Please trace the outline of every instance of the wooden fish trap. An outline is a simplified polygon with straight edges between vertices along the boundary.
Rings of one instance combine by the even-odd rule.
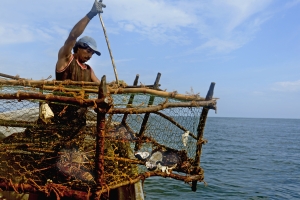
[[[14,191],[20,193],[35,193],[56,199],[108,199],[108,193],[116,188],[137,183],[153,176],[169,177],[189,183],[194,191],[196,191],[197,182],[204,182],[204,173],[200,165],[200,158],[202,146],[206,141],[203,136],[207,115],[210,108],[216,110],[216,100],[213,96],[214,84],[212,82],[205,98],[198,95],[184,95],[173,92],[162,91],[159,87],[160,72],[157,77],[153,85],[137,85],[139,76],[137,75],[132,86],[128,86],[124,83],[117,85],[113,83],[107,84],[105,75],[101,78],[101,83],[66,81],[40,81],[20,79],[16,80],[0,79],[0,189],[8,191]],[[48,119],[44,111],[50,108]]]

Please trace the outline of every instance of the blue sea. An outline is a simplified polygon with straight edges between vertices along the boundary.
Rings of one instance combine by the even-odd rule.
[[[176,200],[193,199],[235,199],[239,200],[244,199],[254,200],[263,199],[267,200],[276,199],[280,200],[287,199],[300,199],[300,119],[276,119],[254,118],[232,118],[210,117],[207,121],[205,129],[204,138],[208,140],[207,144],[203,146],[201,158],[201,166],[205,172],[205,180],[207,184],[198,183],[197,191],[193,192],[188,184],[173,179],[157,177],[146,179],[144,185],[145,200],[164,199]]]

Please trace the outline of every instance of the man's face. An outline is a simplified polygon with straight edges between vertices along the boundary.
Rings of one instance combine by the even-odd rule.
[[[84,63],[88,61],[92,56],[94,54],[94,50],[93,50],[89,47],[83,48],[79,47],[77,52],[77,56],[78,60],[80,63]]]

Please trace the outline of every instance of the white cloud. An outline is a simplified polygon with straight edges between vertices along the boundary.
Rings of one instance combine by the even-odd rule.
[[[293,92],[300,91],[300,80],[296,80],[298,81],[294,81],[278,82],[274,83],[272,88],[271,89],[275,91],[285,92],[289,92],[291,91]]]
[[[12,44],[19,43],[29,42],[33,41],[34,37],[34,34],[30,27],[29,27],[26,25],[16,26],[8,24],[2,24],[0,28],[0,38],[2,38],[0,41],[0,45]]]
[[[294,0],[286,2],[285,8],[288,9],[297,5],[300,4],[300,0]]]
[[[125,30],[131,32],[135,30],[135,26],[131,24],[125,24],[124,27]]]
[[[109,6],[112,12],[105,12],[104,15],[107,15],[115,21],[117,22],[124,21],[129,22],[139,27],[150,28],[155,28],[159,27],[167,29],[177,29],[180,27],[184,27],[194,23],[196,20],[196,16],[191,13],[187,13],[185,10],[181,9],[176,1],[172,2],[165,1],[159,0],[142,0],[144,1],[136,0],[122,1],[114,0],[109,1]]]
[[[235,40],[224,40],[217,38],[212,38],[200,46],[196,48],[197,51],[202,50],[210,49],[214,49],[214,52],[219,52],[224,53],[230,52],[240,47],[243,43],[238,41],[239,40],[233,41]]]
[[[265,93],[261,91],[254,91],[251,93],[255,96],[263,96]]]
[[[263,23],[269,19],[271,14],[267,10],[268,6],[273,2],[270,0],[262,0],[264,1],[254,0],[244,1],[232,0],[222,1],[222,2],[214,0],[208,3],[209,10],[205,13],[200,16],[205,19],[206,26],[206,30],[200,32],[206,41],[195,48],[195,52],[202,50],[209,51],[209,53],[227,53],[237,49],[241,47],[253,39]]]
[[[156,43],[163,43],[171,41],[179,43],[179,42],[188,40],[187,38],[183,38],[182,33],[185,31],[182,29],[189,27],[196,27],[197,22],[197,18],[196,14],[192,12],[190,13],[186,10],[182,8],[181,3],[177,1],[172,2],[159,0],[145,0],[141,1],[139,0],[119,1],[115,0],[111,0],[104,11],[103,17],[108,19],[112,21],[111,26],[113,26],[115,31],[116,26],[118,27],[120,32],[123,31],[136,32],[152,41]]]
[[[86,4],[79,0],[65,1],[51,0],[53,1],[33,1],[35,0],[21,1],[12,0],[10,1],[4,1],[0,9],[1,16],[0,21],[0,37],[5,39],[0,40],[0,45],[7,44],[13,44],[31,42],[51,42],[52,39],[64,35],[64,40],[67,36],[69,26],[73,26],[76,22],[73,22],[66,27],[65,21],[76,18],[81,19],[75,15],[83,8],[77,5],[82,4]],[[81,17],[85,14],[81,12]],[[91,2],[89,7],[93,6]]]
[[[50,27],[41,27],[41,28],[31,25],[9,24],[1,24],[0,29],[0,38],[4,38],[0,41],[0,45],[15,44],[41,41],[45,43],[51,42],[58,37],[62,37],[67,38],[68,31],[65,29],[56,26]]]
[[[229,52],[239,48],[251,40],[260,27],[270,16],[266,10],[273,0],[250,0],[246,1],[234,0],[227,0],[221,1],[217,0],[207,1],[200,1],[192,0],[183,2],[174,0],[173,1],[165,0],[133,0],[123,1],[111,0],[103,15],[114,23],[114,31],[116,31],[116,26],[122,31],[136,32],[157,43],[175,42],[179,44],[192,44],[199,46],[194,49],[196,52],[208,49],[218,53],[223,52]],[[192,40],[190,34],[198,35],[199,40]]]
[[[223,1],[223,5],[222,8],[225,9],[224,12],[225,16],[222,17],[224,17],[229,16],[229,20],[226,27],[227,31],[231,31],[242,24],[250,18],[255,14],[260,12],[264,10],[271,2],[271,0],[249,0],[245,1],[235,0],[226,0],[228,1]]]
[[[195,52],[210,50],[210,53],[226,53],[239,48],[251,40],[256,32],[263,23],[270,17],[266,13],[266,10],[273,0],[249,0],[245,1],[235,0],[226,0],[222,1],[216,0],[207,1],[191,0],[183,2],[178,0],[129,0],[125,1],[113,0],[108,1],[102,1],[108,6],[104,10],[103,17],[109,26],[107,28],[109,33],[128,32],[134,32],[155,43],[161,44],[170,42],[182,45],[193,44]],[[47,42],[54,38],[66,38],[68,33],[74,24],[89,11],[92,6],[92,2],[88,1],[72,0],[60,1],[56,0],[43,2],[30,0],[32,1],[19,2],[13,0],[5,2],[0,11],[4,17],[0,21],[0,36],[9,39],[0,43],[1,44],[29,42],[35,40]],[[9,19],[10,22],[9,26],[3,22]],[[16,13],[11,16],[11,12]]]

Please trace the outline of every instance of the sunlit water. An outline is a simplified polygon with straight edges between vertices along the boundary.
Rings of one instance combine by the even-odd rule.
[[[264,119],[242,118],[208,118],[204,135],[208,142],[203,148],[201,159],[201,165],[205,172],[205,179],[207,186],[202,183],[198,183],[197,192],[192,192],[189,185],[177,180],[154,177],[146,180],[144,186],[145,200],[160,199],[247,199],[300,199],[300,119]]]

